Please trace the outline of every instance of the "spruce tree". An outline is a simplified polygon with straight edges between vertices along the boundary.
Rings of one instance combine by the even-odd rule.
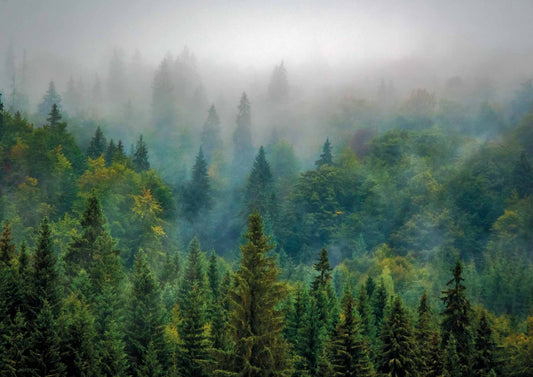
[[[360,324],[354,313],[355,307],[355,301],[350,290],[347,289],[343,299],[343,315],[341,321],[337,327],[335,336],[333,341],[332,364],[335,371],[335,376],[343,377],[348,376],[357,376],[364,377],[373,375],[373,368],[369,356],[369,350],[364,340],[360,331]]]
[[[299,357],[295,365],[296,370],[303,374],[314,375],[317,373],[320,362],[320,358],[323,352],[325,342],[327,335],[326,327],[323,321],[322,315],[323,313],[322,304],[316,294],[307,298],[308,301],[304,311],[302,321],[298,333],[297,341],[295,347],[296,352]]]
[[[210,160],[214,157],[215,152],[222,149],[222,140],[220,134],[220,120],[214,105],[211,105],[206,122],[204,124],[201,137],[201,145],[207,159]]]
[[[465,377],[469,375],[463,374],[463,368],[457,348],[457,344],[454,335],[450,334],[447,341],[445,349],[444,375],[446,377]]]
[[[240,100],[236,122],[237,126],[233,134],[233,141],[234,149],[233,162],[234,174],[239,178],[249,167],[253,157],[253,150],[254,150],[252,142],[251,125],[251,118],[250,103],[246,94],[247,93],[243,93]]]
[[[265,152],[263,146],[261,146],[254,162],[248,181],[246,188],[246,196],[245,200],[246,204],[246,211],[247,215],[252,213],[256,209],[262,217],[267,217],[273,221],[274,211],[274,196],[275,198],[273,183],[273,179],[270,168],[265,156]]]
[[[378,286],[374,296],[372,299],[372,307],[374,318],[374,325],[377,330],[381,329],[384,318],[385,312],[386,307],[389,300],[388,294],[385,285],[383,278],[382,278]]]
[[[357,311],[360,317],[361,321],[361,329],[362,335],[370,341],[373,341],[375,337],[375,330],[372,309],[370,305],[370,298],[368,293],[366,284],[361,286],[358,297],[357,304]]]
[[[49,83],[48,89],[46,93],[43,97],[40,104],[38,106],[38,113],[41,119],[45,119],[50,113],[54,105],[60,110],[61,98],[57,92],[55,87],[54,80]]]
[[[443,354],[441,344],[441,340],[438,332],[436,331],[431,334],[428,353],[428,357],[427,361],[430,361],[426,365],[427,377],[442,377],[444,368]],[[423,373],[423,371],[420,372]]]
[[[470,330],[470,326],[471,310],[470,303],[465,294],[466,287],[463,285],[462,268],[461,262],[457,261],[455,266],[452,270],[453,274],[453,278],[446,284],[450,287],[443,291],[443,295],[441,299],[444,303],[445,307],[441,314],[443,319],[441,324],[443,343],[448,344],[449,337],[453,335],[456,344],[457,354],[459,355],[462,372],[465,376],[469,375],[472,349],[472,338]]]
[[[192,170],[192,175],[191,180],[187,186],[184,199],[184,210],[187,217],[190,221],[196,219],[201,212],[210,209],[212,204],[210,179],[208,175],[208,166],[203,153],[202,148],[201,147],[196,157],[196,160]]]
[[[150,166],[148,158],[148,153],[146,144],[143,140],[143,136],[141,134],[137,142],[134,154],[132,160],[134,167],[137,172],[141,172],[149,170]]]
[[[282,312],[277,308],[285,294],[284,286],[278,280],[279,272],[275,265],[273,257],[267,255],[272,246],[263,232],[263,226],[261,216],[255,211],[249,218],[248,232],[244,237],[247,241],[241,248],[242,259],[238,270],[235,275],[235,286],[231,293],[231,310],[229,324],[230,328],[229,335],[233,343],[233,353],[231,357],[229,372],[233,372],[237,376],[249,377],[254,376],[287,376],[289,372],[289,367],[286,342],[282,338],[281,333],[283,325]]]
[[[399,297],[395,297],[391,308],[384,322],[381,334],[381,340],[382,344],[380,354],[379,371],[385,375],[392,377],[399,377],[416,376],[417,374],[415,362],[416,358],[416,348],[408,315],[401,302]]]
[[[166,356],[163,338],[163,313],[160,298],[160,290],[156,280],[153,275],[148,264],[144,251],[140,250],[136,256],[134,268],[131,278],[132,286],[131,297],[129,305],[128,316],[125,334],[126,345],[126,349],[129,361],[129,373],[133,375],[139,373],[145,368],[149,361],[152,363],[155,361],[148,358],[148,345],[153,342],[157,355],[158,362],[163,362]]]
[[[314,270],[320,273],[315,278],[312,284],[312,291],[316,292],[321,289],[325,289],[326,285],[330,282],[331,278],[331,269],[329,261],[327,249],[323,248],[320,253],[318,262],[313,265]]]
[[[12,236],[9,221],[5,220],[4,227],[0,236],[0,268],[5,267],[10,267],[16,255],[16,248],[12,241]]]
[[[295,290],[289,298],[289,302],[285,320],[284,335],[293,350],[299,342],[299,338],[300,328],[302,328],[304,324],[304,316],[306,315],[308,302],[309,298],[306,291],[303,288],[301,284],[298,284]]]
[[[326,141],[323,146],[322,153],[319,159],[314,164],[318,167],[325,165],[332,165],[333,161],[331,149],[331,145],[328,138]]]
[[[424,291],[418,307],[418,319],[415,328],[415,337],[417,348],[417,369],[421,375],[425,376],[430,374],[431,364],[431,344],[432,334],[430,326],[431,316],[431,310],[428,303],[426,292]]]
[[[101,155],[105,153],[107,146],[105,137],[100,127],[97,127],[95,133],[90,142],[89,146],[87,150],[87,156],[93,159],[98,159]]]
[[[51,127],[56,127],[61,119],[61,115],[59,110],[57,104],[53,103],[51,110],[46,120]]]
[[[106,165],[111,165],[115,156],[117,152],[117,147],[114,142],[113,139],[111,139],[107,147],[105,154],[105,159]]]
[[[490,375],[490,372],[496,368],[495,358],[495,351],[496,347],[492,337],[492,331],[488,322],[486,312],[483,310],[480,317],[478,326],[476,330],[474,355],[473,356],[473,362],[472,369],[474,377],[485,377]]]

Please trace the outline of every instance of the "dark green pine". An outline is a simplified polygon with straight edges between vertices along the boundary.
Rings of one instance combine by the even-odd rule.
[[[326,141],[323,146],[322,153],[319,159],[314,164],[318,167],[325,165],[332,165],[333,161],[331,149],[331,145],[328,138]]]
[[[492,330],[488,322],[487,316],[485,311],[482,311],[478,326],[476,330],[475,345],[472,368],[474,377],[482,377],[489,376],[492,370],[493,372],[496,367],[495,356],[496,346],[492,338]]]

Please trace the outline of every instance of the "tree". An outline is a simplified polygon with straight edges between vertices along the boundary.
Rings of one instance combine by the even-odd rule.
[[[38,114],[41,119],[45,119],[52,110],[54,103],[58,109],[60,109],[61,103],[61,98],[57,92],[55,86],[54,81],[50,81],[48,89],[46,93],[43,97],[40,104],[38,106]]]
[[[194,220],[199,215],[200,211],[210,209],[212,203],[211,196],[211,190],[210,179],[208,175],[208,167],[207,162],[204,156],[202,148],[200,148],[193,167],[191,180],[187,186],[185,191],[184,206],[185,213],[189,220]]]
[[[244,91],[241,97],[236,120],[237,126],[233,134],[234,153],[233,158],[233,164],[235,170],[234,175],[238,177],[244,172],[246,171],[253,157],[253,150],[251,128],[251,118],[250,103],[246,94]]]
[[[474,377],[485,377],[490,375],[491,371],[494,372],[496,367],[495,356],[495,345],[492,336],[492,331],[489,325],[486,313],[483,309],[476,331],[475,344],[475,349],[473,357],[473,362],[472,369]]]
[[[372,299],[372,307],[374,319],[374,327],[377,329],[381,329],[385,313],[385,309],[389,300],[389,297],[385,285],[383,278],[381,278],[380,283],[377,288],[375,294]]]
[[[325,296],[319,293],[318,295],[314,295],[307,297],[307,302],[305,306],[301,324],[297,335],[297,341],[295,345],[295,349],[296,353],[299,357],[295,364],[295,369],[303,374],[314,375],[317,373],[320,363],[327,335],[326,327],[323,321],[324,303],[321,299]]]
[[[6,220],[3,230],[0,236],[0,268],[12,266],[11,265],[16,255],[16,248],[12,241],[11,229],[8,221]]]
[[[106,165],[111,165],[115,156],[116,155],[118,150],[117,147],[114,142],[112,138],[109,143],[105,152],[105,156]]]
[[[248,181],[246,188],[246,214],[249,215],[255,210],[263,217],[267,217],[271,220],[273,220],[274,212],[274,202],[275,198],[273,184],[273,180],[269,165],[266,159],[264,148],[261,146],[254,162]]]
[[[461,261],[457,261],[455,266],[452,270],[453,274],[453,278],[447,284],[450,288],[443,291],[443,295],[441,299],[444,303],[445,307],[441,314],[443,318],[441,325],[443,341],[444,344],[448,344],[449,337],[453,335],[456,346],[457,353],[459,356],[463,376],[469,375],[470,365],[470,356],[472,352],[472,342],[470,330],[470,322],[471,310],[470,303],[466,297],[465,292],[466,288],[463,284],[462,269]]]
[[[314,164],[318,167],[325,165],[332,165],[333,163],[331,148],[331,145],[328,138],[324,144],[322,150],[322,154],[321,154],[319,159]]]
[[[355,316],[355,301],[350,290],[347,288],[343,301],[343,312],[342,318],[337,327],[335,337],[333,341],[332,363],[336,376],[362,376],[373,376],[373,368],[369,358],[369,351],[360,331],[360,324]]]
[[[135,152],[132,161],[136,171],[139,172],[146,171],[150,169],[150,164],[149,164],[147,148],[142,136],[141,134],[137,142]]]
[[[46,120],[51,127],[54,127],[58,125],[60,120],[61,120],[61,115],[59,110],[57,104],[53,103],[51,110]]]
[[[95,133],[90,142],[89,146],[87,150],[87,154],[91,159],[95,159],[99,157],[105,153],[107,145],[106,144],[106,140],[104,135],[100,127],[97,127]]]
[[[527,197],[533,193],[533,169],[531,164],[529,161],[525,152],[522,152],[519,159],[516,164],[513,171],[514,184],[516,188],[517,192],[520,197]]]
[[[461,377],[465,376],[462,371],[463,370],[457,348],[455,338],[452,333],[448,338],[445,349],[445,353],[444,374],[445,377]]]
[[[277,281],[279,273],[272,257],[266,255],[272,246],[263,232],[263,226],[261,217],[257,211],[249,216],[248,232],[244,237],[247,241],[241,248],[242,259],[238,270],[235,275],[235,286],[230,296],[231,306],[229,335],[234,344],[233,353],[230,358],[229,371],[238,376],[288,376],[289,368],[286,343],[281,336],[283,324],[282,312],[277,308],[286,292],[282,284]]]
[[[153,355],[148,353],[148,345],[153,342],[156,352],[158,361],[162,362],[164,358],[163,323],[163,315],[160,298],[160,290],[156,280],[153,275],[148,264],[144,251],[140,250],[136,256],[134,269],[131,277],[132,287],[128,313],[128,317],[125,334],[126,346],[130,367],[130,374],[134,374],[138,373],[147,365],[148,361],[154,363]],[[148,358],[149,354],[152,358]]]
[[[382,346],[381,345],[380,356],[379,371],[391,377],[397,377],[416,376],[416,367],[415,363],[416,357],[416,350],[409,318],[398,296],[396,296],[383,325],[381,336]]]
[[[312,291],[315,292],[321,289],[324,289],[331,279],[331,269],[328,256],[328,251],[324,248],[322,248],[319,258],[318,262],[313,265],[314,270],[320,273],[315,278],[312,284]]]
[[[222,140],[220,134],[220,120],[214,105],[211,105],[209,110],[207,119],[204,124],[201,137],[201,145],[207,159],[212,160],[214,153],[222,148]]]
[[[430,326],[431,316],[431,310],[428,304],[426,292],[424,291],[418,307],[418,319],[415,328],[415,337],[417,348],[417,369],[422,376],[426,376],[430,374],[432,361],[431,346],[432,334]]]
[[[283,62],[283,60],[278,67],[276,65],[273,71],[268,89],[269,98],[271,102],[278,104],[284,103],[288,99],[289,87],[288,88],[287,72]]]

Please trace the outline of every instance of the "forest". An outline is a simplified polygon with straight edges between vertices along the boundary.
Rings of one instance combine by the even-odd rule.
[[[0,28],[17,30],[1,11],[26,12],[28,29],[7,42],[0,71],[0,376],[275,377],[532,377],[533,373],[533,84],[530,49],[474,51],[470,57],[435,63],[435,56],[374,58],[367,64],[336,64],[332,52],[315,40],[313,49],[328,51],[328,61],[315,51],[298,63],[296,44],[287,43],[296,54],[282,58],[239,54],[239,62],[217,60],[216,44],[207,44],[197,57],[189,47],[157,58],[134,49],[113,47],[97,64],[98,46],[89,47],[85,35],[71,25],[72,37],[53,34],[66,47],[83,46],[83,62],[72,60],[51,41],[37,48],[36,14],[12,2],[0,3]],[[131,23],[122,15],[102,15],[96,25]],[[227,20],[212,10],[213,28]],[[197,12],[182,5],[179,11],[195,19]],[[130,16],[147,9],[133,5]],[[235,39],[235,50],[247,44]],[[43,12],[63,14],[58,7]],[[31,46],[27,53],[17,39]],[[0,49],[7,39],[0,32]],[[260,12],[275,12],[263,5]]]

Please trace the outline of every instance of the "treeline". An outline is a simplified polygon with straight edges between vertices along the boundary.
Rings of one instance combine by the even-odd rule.
[[[254,376],[418,376],[529,376],[533,371],[533,336],[530,316],[527,334],[511,334],[502,339],[505,329],[493,330],[494,318],[481,307],[473,309],[466,294],[461,262],[457,262],[440,298],[443,309],[437,314],[430,300],[424,291],[414,315],[397,295],[391,295],[382,278],[378,283],[370,277],[355,291],[347,284],[340,299],[333,289],[327,250],[323,249],[314,268],[313,279],[309,286],[299,283],[292,287],[279,280],[280,272],[270,251],[273,247],[263,230],[261,216],[255,211],[250,217],[239,266],[234,271],[223,269],[214,253],[207,257],[196,238],[191,241],[184,264],[177,257],[167,258],[158,275],[153,272],[144,251],[138,251],[132,271],[124,271],[113,240],[107,231],[98,200],[92,195],[82,218],[82,233],[72,239],[66,253],[56,256],[48,218],[43,219],[35,247],[30,253],[24,243],[17,249],[13,242],[9,223],[5,224],[0,240],[0,291],[1,315],[0,370],[2,375],[31,376],[222,376],[231,375]]]

